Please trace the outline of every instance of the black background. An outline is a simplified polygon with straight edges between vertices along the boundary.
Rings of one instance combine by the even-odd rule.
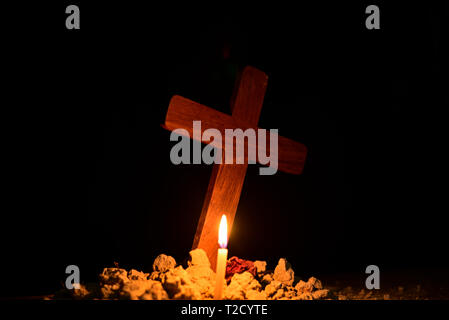
[[[170,133],[161,128],[171,96],[176,93],[227,113],[237,71],[249,64],[267,72],[269,81],[259,126],[279,129],[280,134],[303,143],[310,149],[303,175],[297,176],[280,173],[273,176],[258,176],[258,166],[249,166],[229,244],[230,254],[249,259],[267,260],[272,268],[280,257],[286,257],[300,276],[353,272],[363,274],[367,264],[377,264],[382,270],[447,269],[447,227],[446,116],[448,105],[448,56],[442,46],[447,43],[447,6],[428,4],[372,2],[381,8],[381,30],[366,30],[365,25],[367,2],[272,4],[235,5],[231,3],[196,7],[171,3],[164,6],[127,2],[77,2],[81,11],[81,30],[65,30],[65,3],[4,6],[2,22],[3,80],[2,109],[3,206],[1,220],[2,296],[50,294],[63,285],[66,265],[78,264],[83,282],[94,281],[103,268],[117,262],[123,267],[150,271],[153,259],[160,253],[172,254],[180,263],[188,256],[212,167],[205,165],[173,165],[170,161]]]

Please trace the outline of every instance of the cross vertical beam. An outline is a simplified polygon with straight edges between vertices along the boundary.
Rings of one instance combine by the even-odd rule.
[[[218,248],[218,228],[222,214],[226,214],[228,222],[228,232],[232,231],[232,227],[239,201],[241,192],[248,165],[246,161],[245,164],[214,164],[210,180],[193,244],[193,248],[203,248],[208,255],[212,267],[215,268]],[[237,82],[233,102],[231,103],[232,117],[243,121],[252,126],[257,127],[260,114],[266,89],[268,78],[266,74],[259,70],[251,67],[245,67]]]

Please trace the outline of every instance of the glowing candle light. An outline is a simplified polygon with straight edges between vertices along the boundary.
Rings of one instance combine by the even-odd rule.
[[[227,258],[228,253],[227,246],[227,222],[226,215],[223,215],[220,222],[219,231],[218,242],[220,247],[218,251],[216,270],[216,278],[215,295],[215,299],[218,300],[222,299],[225,282],[225,278]]]

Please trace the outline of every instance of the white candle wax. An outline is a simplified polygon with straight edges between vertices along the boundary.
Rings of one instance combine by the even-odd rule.
[[[223,296],[223,292],[225,285],[225,279],[226,267],[228,251],[226,248],[219,248],[218,251],[217,261],[216,274],[215,298],[217,300],[221,300]]]
[[[225,281],[226,269],[228,250],[226,249],[227,243],[227,222],[226,215],[223,215],[219,227],[218,242],[220,247],[218,250],[217,258],[216,271],[215,297],[216,300],[221,300],[223,297],[223,291],[225,287]]]

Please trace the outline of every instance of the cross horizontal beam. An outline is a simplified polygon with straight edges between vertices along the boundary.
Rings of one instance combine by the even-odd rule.
[[[250,128],[257,130],[258,128],[237,117],[226,114],[175,94],[170,101],[164,126],[167,130],[184,129],[189,133],[190,137],[194,139],[193,128],[193,121],[201,120],[201,138],[205,129],[213,128],[219,130],[224,138],[225,129],[241,129],[244,131]],[[282,136],[278,136],[278,170],[288,173],[294,174],[298,174],[302,173],[307,152],[306,146],[300,143]],[[256,150],[257,146],[249,143],[248,150]],[[215,143],[208,140],[202,140],[203,143]],[[269,139],[270,135],[267,132],[267,147]],[[247,153],[245,153],[245,164],[247,160]],[[266,150],[260,150],[262,153]]]

